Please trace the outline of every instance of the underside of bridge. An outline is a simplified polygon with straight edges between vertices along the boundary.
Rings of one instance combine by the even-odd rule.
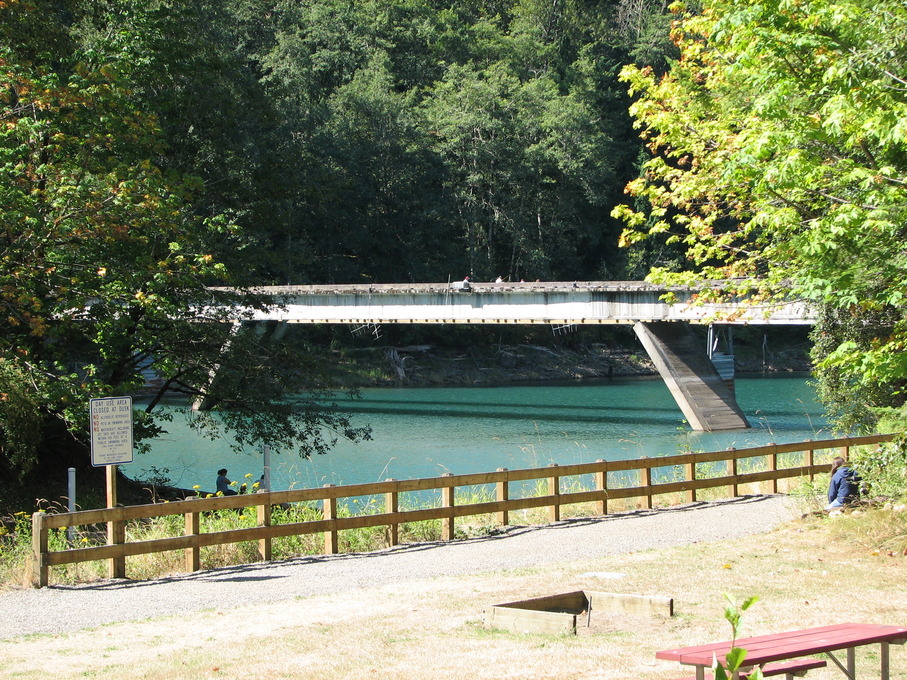
[[[751,427],[737,403],[730,384],[722,379],[698,340],[693,334],[688,324],[672,322],[640,322],[634,325],[634,330],[678,404],[691,428],[702,431],[730,430]]]

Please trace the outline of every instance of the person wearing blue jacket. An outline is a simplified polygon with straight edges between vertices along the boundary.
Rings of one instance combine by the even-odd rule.
[[[832,475],[828,491],[828,504],[825,509],[827,511],[847,505],[858,497],[860,477],[846,463],[842,457],[835,457],[832,462]]]

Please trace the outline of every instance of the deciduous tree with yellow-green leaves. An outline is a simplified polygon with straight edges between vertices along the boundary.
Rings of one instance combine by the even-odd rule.
[[[200,420],[238,430],[240,441],[292,442],[313,451],[325,450],[325,431],[356,438],[365,433],[352,428],[345,417],[314,401],[291,405],[283,397],[306,386],[322,397],[324,387],[295,355],[278,344],[265,345],[255,333],[243,332],[226,296],[215,306],[208,286],[230,281],[217,253],[242,241],[227,214],[203,214],[194,201],[201,181],[162,163],[163,138],[155,115],[134,95],[133,76],[142,66],[139,35],[109,30],[110,39],[87,47],[74,37],[96,18],[91,2],[40,0],[26,2],[0,1],[0,478],[12,478],[43,464],[60,468],[86,458],[88,399],[135,392],[151,371],[161,377],[166,388],[228,406],[221,417]],[[107,25],[142,27],[141,4],[121,3],[121,13],[140,12]],[[139,439],[158,430],[151,407],[136,415]],[[211,381],[217,367],[222,379]]]
[[[801,296],[825,311],[817,329],[820,388],[831,413],[846,427],[865,421],[864,406],[900,405],[907,371],[907,319],[903,313],[907,284],[907,7],[899,0],[806,0],[707,0],[695,14],[676,2],[673,36],[681,55],[664,77],[642,68],[627,67],[622,74],[636,98],[632,111],[652,153],[641,177],[626,189],[637,201],[614,210],[627,224],[623,237],[625,246],[656,238],[682,244],[689,263],[683,270],[655,269],[650,276],[663,281],[687,282],[706,279],[732,279],[732,292],[746,291],[762,298],[787,295]]]

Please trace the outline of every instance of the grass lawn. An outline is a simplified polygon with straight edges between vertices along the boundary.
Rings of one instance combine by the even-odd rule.
[[[402,582],[395,585],[259,606],[237,602],[238,611],[211,611],[179,617],[110,625],[73,634],[36,636],[3,644],[2,678],[72,678],[257,678],[395,678],[443,680],[518,678],[587,679],[606,678],[668,680],[690,674],[689,669],[654,658],[657,650],[729,638],[730,628],[722,616],[725,592],[740,600],[756,594],[761,600],[744,615],[743,636],[850,621],[907,625],[907,561],[903,541],[879,542],[879,533],[907,523],[907,513],[873,511],[860,517],[810,518],[794,522],[771,533],[735,542],[704,543],[523,570],[481,574],[467,577]],[[674,597],[675,615],[671,620],[593,612],[591,628],[580,628],[576,636],[520,634],[484,629],[481,613],[485,605],[575,590],[588,590]],[[877,645],[857,652],[857,677],[878,677]],[[907,646],[891,646],[891,680],[907,680]],[[831,665],[808,673],[810,680],[840,680],[842,673]]]

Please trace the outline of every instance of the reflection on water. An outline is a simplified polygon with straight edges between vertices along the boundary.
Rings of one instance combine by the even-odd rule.
[[[370,424],[374,440],[356,445],[341,441],[332,453],[305,461],[294,451],[272,451],[272,486],[275,490],[320,486],[326,483],[345,484],[435,476],[445,472],[464,473],[546,466],[550,463],[566,464],[673,454],[690,450],[718,450],[827,437],[822,411],[806,375],[787,375],[737,379],[737,398],[753,429],[716,433],[698,433],[690,431],[664,383],[658,378],[616,379],[594,383],[482,387],[365,389],[360,400],[341,403],[353,413],[355,424]],[[194,434],[178,413],[165,436],[154,443],[151,454],[137,455],[135,464],[124,466],[124,473],[141,478],[143,470],[168,468],[170,477],[178,486],[212,488],[217,468],[227,467],[233,480],[247,473],[257,479],[261,473],[262,452],[233,453],[224,441],[210,441]]]

